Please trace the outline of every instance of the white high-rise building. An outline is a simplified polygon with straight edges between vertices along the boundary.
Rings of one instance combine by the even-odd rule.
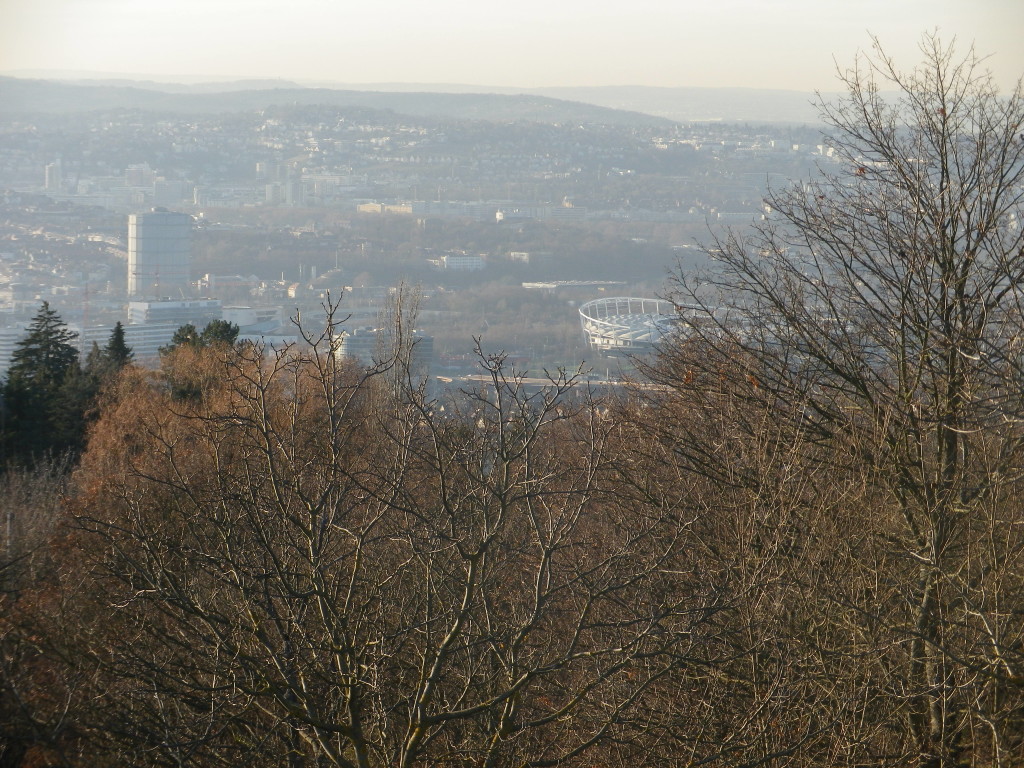
[[[190,277],[189,273],[192,225],[193,221],[190,215],[157,208],[150,213],[130,215],[128,225],[128,294],[132,297],[168,297],[185,298],[190,290]]]
[[[61,160],[58,160],[45,166],[45,189],[48,191],[59,192],[63,191],[63,177]]]

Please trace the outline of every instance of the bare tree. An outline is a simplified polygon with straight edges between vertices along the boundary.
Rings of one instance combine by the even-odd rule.
[[[119,408],[107,409],[82,464],[79,513],[84,546],[97,573],[97,612],[114,631],[110,651],[96,650],[111,686],[105,729],[114,748],[136,764],[235,764],[258,756],[295,765],[410,766],[427,764],[550,765],[565,763],[629,735],[638,702],[670,673],[714,611],[714,592],[671,593],[671,563],[680,553],[675,521],[661,514],[635,520],[602,491],[609,472],[608,434],[613,427],[587,397],[575,398],[576,374],[559,373],[541,390],[531,392],[500,355],[480,357],[488,385],[438,404],[409,383],[403,354],[395,353],[365,372],[345,367],[334,354],[335,330],[331,321],[307,352],[284,350],[265,360],[259,347],[213,350],[189,362],[204,385],[200,397],[177,398],[157,380],[138,377]]]
[[[932,35],[922,41],[923,65],[902,73],[880,47],[841,76],[848,96],[823,108],[835,164],[825,165],[816,179],[769,195],[770,216],[748,236],[733,234],[712,243],[717,268],[700,277],[680,276],[674,296],[680,308],[680,332],[652,373],[689,412],[677,419],[675,459],[721,484],[763,491],[763,471],[743,454],[768,432],[786,449],[788,467],[854,488],[865,515],[832,507],[856,527],[848,531],[857,548],[811,536],[831,552],[843,578],[824,579],[816,572],[815,602],[827,598],[831,666],[844,671],[847,701],[855,683],[864,689],[861,725],[848,731],[849,759],[916,761],[923,766],[952,766],[968,759],[1002,765],[1022,760],[1019,714],[1022,616],[1018,590],[1024,555],[1018,504],[1021,489],[1021,282],[1024,277],[1024,133],[1024,101],[1019,87],[1007,97],[1000,95],[972,51],[962,59]],[[901,737],[878,739],[877,715],[902,721]]]
[[[82,682],[54,651],[66,637],[60,615],[60,602],[53,589],[54,571],[49,545],[58,532],[62,518],[62,499],[68,478],[65,462],[39,462],[31,469],[12,467],[0,473],[0,650],[0,765],[16,765],[54,755],[69,743],[70,719],[67,715],[77,702]]]

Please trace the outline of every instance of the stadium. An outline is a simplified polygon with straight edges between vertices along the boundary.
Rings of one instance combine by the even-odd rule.
[[[624,352],[643,352],[651,350],[655,344],[675,327],[677,320],[675,308],[671,302],[660,299],[632,297],[609,297],[588,301],[579,308],[583,333],[589,346],[607,353]]]

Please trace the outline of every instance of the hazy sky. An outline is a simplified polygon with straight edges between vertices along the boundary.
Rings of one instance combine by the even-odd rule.
[[[43,70],[147,74],[157,76],[273,77],[307,81],[453,83],[523,87],[601,85],[724,86],[835,90],[834,61],[847,66],[858,51],[870,47],[869,32],[876,35],[902,66],[912,66],[921,58],[915,48],[923,32],[937,28],[944,39],[956,36],[964,51],[972,40],[979,54],[993,54],[988,64],[1005,90],[1024,73],[1024,0],[613,0],[431,0],[4,0],[0,0],[0,72]]]

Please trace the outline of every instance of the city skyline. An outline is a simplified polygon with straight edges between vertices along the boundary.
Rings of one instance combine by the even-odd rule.
[[[299,0],[286,6],[270,0],[180,0],[176,3],[129,0],[0,0],[0,75],[128,76],[185,82],[208,79],[278,78],[309,84],[461,84],[510,88],[619,85],[775,88],[793,90],[838,90],[836,67],[850,67],[859,51],[869,51],[873,34],[901,68],[910,69],[922,59],[917,48],[924,33],[937,30],[943,42],[956,37],[960,54],[973,43],[1003,90],[1011,89],[1024,71],[1024,53],[1015,38],[1024,26],[1024,4],[1016,0],[902,0],[869,0],[856,4],[826,0],[722,0],[718,3],[656,0],[596,5],[575,0],[554,4],[525,0],[515,5],[400,2],[343,6],[320,0]]]

